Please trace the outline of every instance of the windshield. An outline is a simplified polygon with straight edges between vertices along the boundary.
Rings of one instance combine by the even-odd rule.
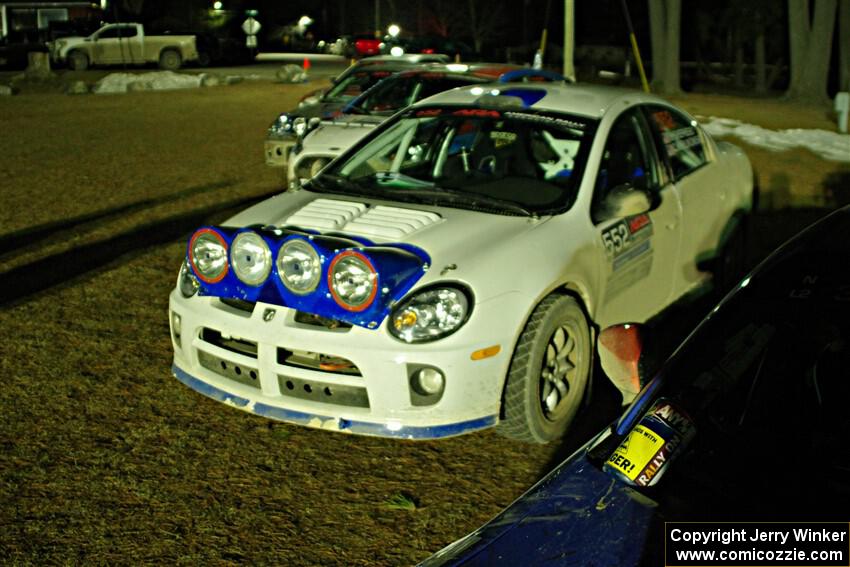
[[[594,124],[584,119],[567,115],[545,114],[514,110],[491,110],[457,107],[413,108],[399,117],[377,135],[367,139],[352,153],[331,165],[324,173],[311,181],[307,189],[373,196],[377,194],[399,200],[422,201],[463,208],[488,208],[510,213],[531,214],[563,210],[572,205],[580,183],[581,174],[592,139]]]
[[[357,100],[352,102],[352,106],[348,111],[372,113],[393,113],[420,100],[441,92],[457,87],[483,82],[482,80],[469,76],[454,76],[437,73],[423,73],[419,74],[405,74],[395,76],[379,83]]]
[[[324,102],[346,102],[352,100],[363,93],[381,80],[392,75],[392,71],[382,70],[365,70],[352,73],[342,79],[331,88],[324,97]]]

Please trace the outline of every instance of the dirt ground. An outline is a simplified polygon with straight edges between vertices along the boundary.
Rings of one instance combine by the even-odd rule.
[[[167,303],[189,232],[201,224],[218,222],[253,200],[280,190],[278,175],[264,166],[262,144],[266,127],[275,116],[315,86],[250,82],[188,91],[70,96],[39,89],[0,99],[0,377],[0,560],[8,564],[139,564],[411,565],[481,524],[522,493],[569,450],[562,446],[533,446],[510,442],[488,432],[436,442],[408,442],[348,436],[272,422],[226,407],[187,388],[172,378]],[[761,179],[765,211],[759,222],[758,256],[826,210],[812,206],[834,204],[850,169],[803,151],[774,153],[747,147]],[[697,115],[730,117],[772,128],[835,128],[824,109],[799,108],[779,102],[694,94],[677,101]],[[602,424],[613,415],[592,416]]]

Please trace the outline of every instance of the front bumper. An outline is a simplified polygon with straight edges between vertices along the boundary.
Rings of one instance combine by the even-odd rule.
[[[392,339],[382,326],[377,331],[358,327],[332,329],[296,322],[294,309],[258,303],[249,311],[230,306],[216,298],[196,296],[187,300],[175,289],[169,298],[174,352],[173,374],[183,383],[201,393],[226,404],[268,418],[317,428],[368,435],[416,439],[429,439],[460,435],[497,424],[503,383],[514,339],[499,316],[500,305],[477,310],[477,325],[472,318],[462,330],[435,343],[410,345]],[[292,363],[285,353],[304,352],[328,354],[351,362],[356,372],[311,368]],[[445,388],[439,396],[430,399],[415,393],[410,375],[422,367],[438,368],[445,376]],[[497,356],[473,361],[470,353],[497,344],[502,348]],[[179,333],[175,332],[175,314],[180,318]],[[479,337],[474,342],[462,337]]]
[[[267,165],[273,167],[287,167],[293,149],[297,143],[297,140],[281,140],[267,139],[264,144],[265,160]]]

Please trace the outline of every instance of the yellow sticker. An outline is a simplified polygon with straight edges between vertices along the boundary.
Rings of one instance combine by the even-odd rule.
[[[512,132],[498,131],[490,131],[490,137],[494,144],[494,147],[497,149],[513,144],[517,137],[517,134]]]
[[[606,466],[611,468],[626,476],[630,480],[634,481],[658,452],[667,442],[656,433],[641,425],[637,425],[606,462]]]

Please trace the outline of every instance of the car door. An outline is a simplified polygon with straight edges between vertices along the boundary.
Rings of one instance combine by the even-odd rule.
[[[693,119],[673,108],[661,105],[646,105],[645,110],[656,146],[677,189],[682,203],[682,235],[680,263],[675,271],[680,280],[675,283],[677,296],[699,285],[708,277],[708,273],[697,269],[701,263],[715,257],[718,244],[728,221],[729,201],[725,184],[719,181],[715,167],[713,149],[707,137]]]
[[[596,178],[591,208],[591,216],[598,234],[598,241],[604,251],[601,281],[603,293],[600,309],[600,321],[642,321],[660,311],[672,298],[680,245],[681,211],[677,189],[669,180],[657,154],[644,116],[639,107],[632,107],[622,113],[613,123],[609,130]],[[649,213],[623,218],[608,218],[604,210],[606,198],[613,189],[627,185],[647,191],[652,197],[653,206]]]
[[[94,50],[96,62],[106,64],[114,64],[139,62],[140,57],[139,48],[133,49],[132,44],[138,44],[138,38],[135,38],[136,32],[135,26],[128,26],[114,25],[103,29],[96,39]]]

